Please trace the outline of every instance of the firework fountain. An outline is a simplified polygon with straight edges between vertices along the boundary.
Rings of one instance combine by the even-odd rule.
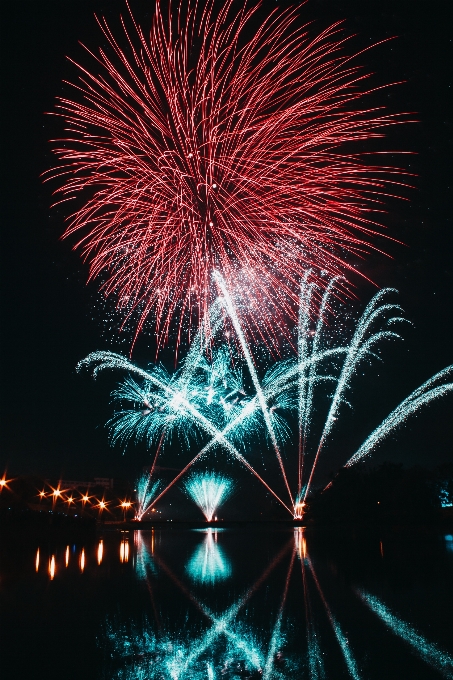
[[[135,484],[136,502],[136,519],[141,521],[145,515],[151,508],[152,501],[156,496],[161,485],[160,481],[152,481],[152,471],[149,473],[145,473],[138,478]]]
[[[184,487],[187,493],[200,509],[205,517],[207,522],[211,522],[217,510],[227,499],[232,492],[232,480],[218,473],[207,472],[190,475],[184,483]]]

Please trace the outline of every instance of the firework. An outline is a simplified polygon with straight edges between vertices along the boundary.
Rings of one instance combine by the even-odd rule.
[[[113,394],[115,402],[126,405],[117,411],[109,423],[112,442],[124,444],[143,438],[151,445],[159,438],[159,442],[175,433],[188,448],[194,442],[204,442],[197,454],[153,501],[151,506],[197,462],[221,448],[229,455],[240,462],[261,481],[269,492],[297,519],[302,517],[321,454],[329,443],[345,407],[349,407],[354,377],[368,364],[378,359],[382,343],[402,338],[396,330],[406,320],[399,305],[391,300],[397,291],[386,288],[375,295],[359,319],[349,341],[344,343],[344,337],[336,338],[327,318],[335,304],[338,281],[333,278],[322,295],[318,318],[314,324],[311,320],[311,299],[318,294],[316,281],[307,274],[302,283],[298,336],[298,353],[296,357],[272,363],[260,381],[250,346],[242,330],[242,320],[218,273],[217,279],[223,295],[213,307],[212,328],[221,330],[219,310],[223,307],[237,336],[238,355],[232,354],[231,344],[226,344],[224,333],[208,342],[200,330],[180,369],[172,377],[159,366],[151,366],[146,372],[119,355],[108,352],[94,352],[78,365],[93,367],[94,375],[104,369],[121,369],[129,374]],[[350,466],[367,456],[390,434],[423,407],[453,392],[453,364],[439,372],[414,391],[396,407],[368,437],[346,464]],[[248,459],[251,441],[265,434],[276,457],[289,498],[288,504],[251,464]],[[319,394],[330,397],[327,413],[320,435],[313,431],[315,405]],[[281,454],[282,447],[295,436],[299,437],[296,465]],[[293,414],[297,414],[298,433],[292,433],[290,423],[294,421]],[[296,483],[290,478],[289,469],[297,469]],[[246,383],[253,385],[253,391],[246,390]],[[246,369],[250,380],[245,380]]]
[[[187,449],[192,443],[208,436],[209,440],[199,452],[152,502],[149,509],[160,499],[162,495],[186,473],[195,462],[220,447],[241,463],[262,482],[269,492],[291,512],[287,506],[258,473],[238,449],[245,449],[250,438],[265,428],[257,398],[246,393],[241,370],[234,368],[229,350],[223,345],[207,360],[203,334],[200,330],[189,352],[180,369],[172,377],[160,366],[151,366],[145,371],[120,355],[110,352],[94,352],[78,364],[78,371],[87,366],[92,369],[95,377],[101,370],[112,369],[126,371],[129,375],[113,393],[114,400],[120,407],[108,424],[112,443],[125,446],[131,441],[145,440],[150,447],[159,439],[159,444],[153,465],[155,465],[162,440],[170,441],[173,436],[178,436]],[[274,429],[280,433],[284,432],[280,418],[275,414],[273,418]],[[212,328],[218,327],[215,320],[220,308],[216,303],[213,309]]]
[[[73,97],[58,97],[55,114],[64,120],[66,136],[53,144],[59,164],[46,175],[60,182],[56,194],[63,203],[78,196],[78,208],[71,214],[65,236],[76,238],[75,246],[90,265],[89,278],[100,280],[104,296],[113,296],[125,322],[132,322],[137,336],[150,316],[155,320],[158,346],[166,341],[173,319],[179,341],[185,325],[208,323],[210,306],[216,295],[211,273],[219,271],[236,302],[247,310],[245,330],[276,344],[289,319],[297,319],[298,282],[310,266],[322,287],[323,273],[332,276],[352,269],[350,254],[361,255],[371,246],[384,196],[401,193],[401,169],[372,163],[363,142],[383,135],[386,129],[407,119],[363,102],[376,89],[367,84],[367,76],[343,50],[346,39],[338,22],[312,38],[300,23],[295,9],[276,10],[263,20],[256,14],[259,5],[246,5],[237,13],[232,0],[182,3],[173,0],[164,16],[157,0],[149,34],[145,33],[128,10],[130,27],[123,21],[123,37],[117,40],[104,19],[97,19],[106,46],[96,54],[86,48],[94,69],[77,63],[79,78],[73,85]]]
[[[387,437],[389,433],[400,426],[412,415],[418,411],[420,407],[427,405],[431,402],[445,396],[449,393],[453,391],[453,364],[436,374],[414,391],[405,399],[401,402],[398,406],[369,436],[354,455],[347,462],[345,467],[349,467],[370,454],[373,450],[381,441]],[[447,378],[451,382],[443,383]]]
[[[323,366],[318,362],[310,362],[308,371],[300,367],[304,365],[299,358],[299,392],[297,401],[299,430],[299,461],[297,498],[300,511],[307,497],[319,457],[330,436],[339,417],[340,407],[344,404],[348,404],[347,395],[351,388],[351,381],[360,366],[374,358],[379,358],[378,352],[379,344],[386,340],[400,339],[400,335],[393,330],[395,325],[406,321],[401,315],[402,310],[399,305],[387,301],[390,294],[397,292],[392,289],[384,289],[374,296],[359,320],[350,343],[343,347],[337,347],[338,355],[344,355],[340,370],[335,377],[322,371]],[[304,460],[307,453],[313,408],[314,392],[323,382],[333,384],[334,388],[328,412],[319,441],[306,485],[302,486]],[[336,280],[332,279],[323,296],[319,316],[313,334],[311,344],[301,331],[309,327],[308,313],[307,309],[301,311],[299,319],[299,354],[302,359],[317,353],[325,341],[326,314],[329,307],[330,297],[334,295]]]
[[[208,522],[211,522],[218,508],[225,502],[232,491],[232,480],[218,473],[212,472],[203,472],[205,473],[192,474],[186,481],[184,485],[186,492],[199,507]]]
[[[162,484],[158,481],[151,482],[151,474],[145,473],[135,482],[136,490],[136,503],[137,507],[136,514],[136,519],[141,520],[151,507],[152,502],[157,495],[158,491]]]

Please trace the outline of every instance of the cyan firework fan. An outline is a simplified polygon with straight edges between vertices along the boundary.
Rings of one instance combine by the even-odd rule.
[[[114,404],[124,407],[118,410],[108,424],[112,443],[124,446],[131,440],[140,441],[145,440],[151,449],[163,434],[167,442],[175,436],[186,449],[194,442],[200,442],[206,434],[228,431],[230,440],[237,446],[245,447],[251,432],[260,427],[261,415],[253,399],[245,393],[239,373],[231,368],[231,361],[226,362],[226,348],[221,348],[210,362],[200,353],[196,366],[189,366],[186,360],[181,369],[170,376],[161,366],[150,366],[147,371],[137,371],[133,364],[122,357],[108,353],[98,353],[90,356],[91,361],[98,359],[103,361],[102,368],[106,367],[105,359],[117,368],[123,367],[142,379],[138,381],[128,375],[112,394]],[[228,376],[224,370],[228,365]],[[235,427],[228,427],[232,422]]]
[[[159,488],[163,485],[158,481],[151,481],[151,474],[145,473],[137,479],[135,484],[136,488],[136,504],[137,508],[136,513],[136,519],[141,520],[151,507],[151,503],[157,495]]]
[[[200,509],[208,522],[211,522],[217,510],[227,499],[230,495],[233,489],[233,484],[231,479],[219,473],[210,471],[200,473],[194,473],[188,477],[184,484],[184,487],[187,493]]]
[[[142,370],[123,357],[109,352],[94,352],[78,365],[92,367],[94,375],[102,369],[121,369],[129,374],[113,394],[115,402],[129,405],[117,412],[109,423],[112,441],[124,444],[135,439],[145,439],[151,445],[177,432],[184,444],[200,441],[201,447],[196,455],[155,499],[153,504],[197,462],[205,459],[219,448],[243,465],[263,483],[268,491],[297,519],[302,516],[321,454],[331,441],[338,420],[346,407],[351,405],[352,384],[366,364],[378,359],[383,342],[399,339],[398,326],[405,322],[400,306],[391,300],[397,291],[386,288],[375,295],[356,324],[351,338],[346,342],[344,337],[335,338],[335,328],[327,321],[336,303],[338,280],[332,279],[322,295],[317,320],[312,322],[312,299],[319,291],[309,271],[302,280],[296,357],[274,362],[261,380],[249,345],[242,329],[241,318],[220,274],[215,274],[222,296],[212,308],[211,325],[215,332],[209,341],[199,332],[180,370],[171,377],[159,367]],[[439,372],[415,390],[391,412],[347,461],[346,466],[354,464],[371,454],[378,445],[421,408],[453,391],[453,364]],[[289,501],[283,501],[279,493],[250,462],[251,442],[256,440],[263,432],[276,458]],[[320,396],[328,399],[327,414],[320,433],[314,426],[315,405]],[[231,353],[231,337],[226,340],[220,313],[222,307],[236,335],[236,356]],[[288,440],[298,440],[298,452],[295,460],[284,448]],[[297,433],[290,432],[293,423],[297,421]]]
[[[78,207],[70,218],[65,237],[74,236],[84,259],[90,263],[89,279],[99,279],[104,296],[113,296],[125,322],[131,320],[137,336],[150,315],[156,324],[158,346],[166,341],[173,320],[179,340],[193,325],[208,323],[208,311],[217,292],[211,281],[214,269],[220,273],[237,304],[247,311],[244,321],[247,336],[279,344],[281,331],[288,336],[288,319],[297,319],[298,281],[310,267],[322,289],[323,271],[332,276],[352,270],[350,255],[362,255],[372,244],[385,197],[401,193],[403,170],[372,161],[372,150],[365,141],[382,136],[386,129],[407,119],[362,100],[377,89],[367,83],[367,75],[343,49],[347,41],[338,22],[311,38],[307,26],[300,26],[297,9],[275,10],[263,20],[259,3],[246,3],[238,10],[232,0],[203,2],[170,0],[166,13],[157,0],[149,33],[136,24],[128,5],[129,23],[122,21],[122,38],[117,39],[103,18],[98,18],[105,46],[96,53],[86,49],[94,68],[76,63],[80,77],[73,85],[73,97],[58,97],[55,114],[65,121],[65,136],[53,144],[59,164],[46,175],[61,183],[56,193],[62,203],[77,197]]]

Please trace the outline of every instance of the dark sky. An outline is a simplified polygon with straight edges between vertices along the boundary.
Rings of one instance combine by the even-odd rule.
[[[86,269],[70,248],[70,243],[58,241],[63,229],[64,212],[50,209],[51,188],[41,183],[40,174],[53,164],[48,140],[60,133],[57,121],[43,112],[52,111],[55,96],[62,92],[61,80],[74,78],[74,70],[64,56],[84,59],[78,40],[96,49],[101,39],[92,14],[103,13],[114,26],[125,5],[122,0],[9,0],[2,8],[2,114],[3,180],[1,265],[2,285],[2,385],[0,472],[6,464],[12,473],[35,472],[44,475],[130,475],[148,461],[144,450],[130,450],[125,456],[109,447],[103,425],[109,414],[108,393],[114,382],[111,378],[97,384],[75,373],[75,364],[92,350],[105,349],[127,352],[127,344],[121,344],[102,322],[103,312],[96,309],[96,287],[86,287]],[[420,123],[399,131],[392,144],[418,153],[410,159],[410,170],[418,174],[409,202],[392,203],[385,219],[390,234],[407,245],[386,244],[392,258],[373,256],[360,266],[363,273],[381,286],[394,286],[400,290],[400,301],[415,326],[405,331],[406,342],[385,352],[386,364],[380,371],[370,370],[368,387],[357,387],[357,410],[339,438],[330,466],[364,437],[410,390],[453,361],[452,325],[453,285],[451,203],[452,128],[451,99],[452,33],[448,3],[443,0],[415,3],[409,0],[312,0],[301,11],[303,19],[316,19],[319,28],[344,18],[348,32],[359,34],[354,43],[357,49],[394,35],[399,38],[365,54],[360,63],[378,74],[378,82],[408,81],[383,96],[392,111],[416,111]],[[384,447],[376,458],[429,464],[452,458],[451,398],[421,414]],[[146,25],[152,1],[130,0],[137,19]],[[357,279],[358,310],[369,300],[375,289]],[[153,359],[153,352],[141,344],[137,360]],[[275,8],[275,2],[265,1],[265,10]]]

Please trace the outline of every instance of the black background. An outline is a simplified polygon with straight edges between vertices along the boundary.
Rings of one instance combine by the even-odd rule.
[[[121,341],[105,320],[105,305],[100,305],[95,285],[86,287],[87,270],[67,241],[60,242],[65,214],[61,209],[51,209],[51,186],[43,185],[40,176],[53,162],[48,140],[61,134],[58,120],[44,113],[53,110],[55,96],[64,91],[62,80],[75,78],[74,69],[64,56],[86,60],[78,39],[94,49],[103,41],[92,14],[104,14],[113,28],[118,27],[118,15],[126,10],[122,0],[19,0],[4,3],[2,13],[2,228],[1,233],[2,419],[0,464],[14,474],[30,472],[70,477],[130,475],[149,460],[143,449],[130,449],[125,456],[109,447],[103,424],[109,416],[108,393],[115,381],[111,378],[96,383],[75,373],[75,364],[92,350],[107,349],[128,353],[128,337]],[[351,49],[360,49],[388,37],[398,37],[362,55],[360,64],[374,72],[379,83],[406,81],[382,94],[382,100],[393,112],[415,112],[419,123],[407,126],[383,145],[387,148],[407,149],[417,154],[406,159],[407,169],[417,174],[408,202],[390,202],[384,221],[390,235],[406,244],[385,243],[389,257],[375,254],[360,264],[360,271],[380,286],[393,286],[400,290],[399,299],[414,326],[404,329],[405,341],[384,351],[385,366],[371,369],[352,395],[357,407],[352,419],[348,414],[324,470],[334,469],[403,397],[431,375],[453,361],[452,324],[452,237],[450,207],[452,148],[451,90],[452,36],[448,3],[441,0],[415,3],[411,0],[312,0],[301,9],[301,20],[315,20],[313,32],[343,18],[348,33],[357,34]],[[431,465],[452,458],[451,397],[421,413],[383,447],[375,458]],[[133,13],[144,27],[150,22],[152,1],[132,0]],[[357,310],[361,309],[377,289],[356,277]],[[134,357],[138,361],[152,360],[154,352],[143,339]],[[265,14],[279,4],[267,1],[262,7]],[[179,466],[176,456],[171,453],[168,464]]]

